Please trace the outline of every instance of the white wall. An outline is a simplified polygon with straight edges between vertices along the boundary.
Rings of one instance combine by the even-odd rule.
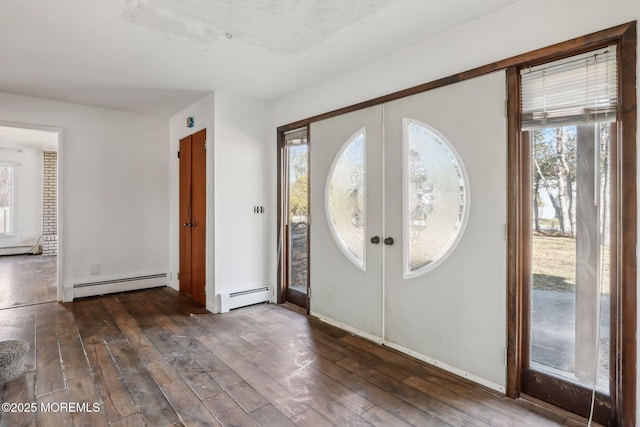
[[[278,126],[434,80],[593,32],[601,30],[640,18],[640,3],[636,0],[611,0],[604,3],[598,0],[523,0],[499,11],[443,33],[370,63],[276,100],[274,104],[274,124]]]
[[[78,283],[167,272],[168,246],[168,165],[167,155],[169,130],[167,120],[151,116],[15,95],[0,93],[0,121],[60,127],[65,130],[59,153],[63,158],[60,173],[63,217],[62,232],[63,243],[62,252],[65,293],[65,299],[72,298],[72,285]],[[90,275],[91,264],[100,264],[99,275]]]
[[[274,106],[273,128],[292,122],[420,84],[587,34],[635,20],[640,19],[640,3],[636,0],[612,0],[605,3],[595,0],[523,0],[509,7],[416,44],[393,54],[311,86],[275,101]],[[276,201],[276,173],[271,173],[271,199]],[[275,165],[276,157],[274,151],[267,162]]]
[[[170,121],[170,226],[170,263],[173,280],[170,285],[177,289],[179,285],[175,274],[179,269],[179,163],[176,156],[180,139],[206,127],[208,141],[207,162],[207,308],[215,313],[219,311],[217,295],[221,292],[274,283],[271,278],[272,250],[275,233],[272,226],[275,222],[275,203],[270,203],[270,176],[273,167],[269,162],[269,151],[276,151],[275,144],[269,146],[270,136],[276,132],[270,128],[270,113],[265,102],[223,92],[217,92],[208,95],[172,117]],[[253,205],[264,205],[267,213],[258,215],[253,213]],[[186,128],[186,119],[189,115],[195,118],[195,127]]]
[[[15,246],[34,246],[42,233],[42,221],[43,213],[42,209],[43,197],[42,189],[43,165],[43,155],[41,150],[23,148],[22,152],[10,150],[0,150],[0,164],[9,164],[14,166],[14,233],[9,236],[0,236],[0,248],[7,248]]]
[[[270,275],[274,262],[271,258],[275,237],[272,227],[275,223],[275,202],[268,197],[271,192],[269,175],[272,171],[271,154],[277,150],[275,142],[271,143],[276,130],[270,127],[270,110],[267,103],[223,92],[216,92],[215,99],[215,202],[216,236],[215,242],[216,262],[216,293],[274,283]],[[257,205],[265,206],[265,213],[255,215],[252,208]]]

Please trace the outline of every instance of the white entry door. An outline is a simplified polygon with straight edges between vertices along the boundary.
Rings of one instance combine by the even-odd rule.
[[[310,263],[311,315],[334,322],[347,329],[355,330],[372,339],[380,340],[382,336],[382,243],[371,243],[372,238],[381,239],[382,223],[382,106],[376,106],[314,123],[310,126],[311,226]]]
[[[497,72],[388,103],[385,107],[385,188],[386,236],[394,238],[394,246],[385,246],[385,344],[431,362],[435,362],[499,390],[506,382],[505,352],[506,342],[506,224],[507,202],[506,137],[507,123],[505,113],[506,76],[504,72]]]
[[[378,339],[386,344],[497,389],[503,389],[505,383],[506,311],[506,161],[505,72],[498,72],[311,124],[311,195],[312,213],[311,256],[311,313]],[[361,151],[353,136],[364,130],[364,166],[360,171],[343,166],[355,156],[347,147]],[[362,260],[349,249],[350,242],[357,242]],[[341,179],[346,180],[342,187],[335,185]],[[381,243],[371,242],[378,235]]]

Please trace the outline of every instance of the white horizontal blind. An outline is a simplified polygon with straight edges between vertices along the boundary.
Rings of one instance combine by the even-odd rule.
[[[564,59],[521,70],[522,129],[528,129],[572,124],[591,123],[597,121],[615,121],[617,102],[617,74],[616,45]]]
[[[285,132],[285,142],[286,146],[293,145],[307,144],[307,127],[298,128],[290,131]]]

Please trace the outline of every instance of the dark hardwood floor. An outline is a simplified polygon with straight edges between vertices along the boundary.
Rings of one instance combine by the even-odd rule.
[[[26,374],[0,388],[0,402],[34,403],[38,406],[70,402],[99,404],[100,411],[13,413],[0,413],[0,426],[40,425],[45,426],[177,426],[181,425],[230,426],[340,426],[363,425],[396,426],[531,426],[584,425],[574,419],[550,412],[529,402],[509,400],[485,389],[328,325],[283,306],[259,305],[233,311],[223,315],[212,315],[172,289],[160,288],[81,300],[67,304],[51,303],[0,310],[0,339],[24,339],[31,345]]]
[[[4,308],[56,301],[57,289],[56,264],[57,256],[21,255],[14,256],[0,256],[0,308]]]

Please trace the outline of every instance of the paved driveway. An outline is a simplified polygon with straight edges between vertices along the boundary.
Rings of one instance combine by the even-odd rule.
[[[532,297],[532,360],[541,364],[572,373],[574,372],[575,343],[575,294],[570,292],[562,292],[547,290],[534,290]],[[600,354],[599,383],[608,388],[609,333],[610,325],[609,296],[604,295],[602,301],[600,340]]]

